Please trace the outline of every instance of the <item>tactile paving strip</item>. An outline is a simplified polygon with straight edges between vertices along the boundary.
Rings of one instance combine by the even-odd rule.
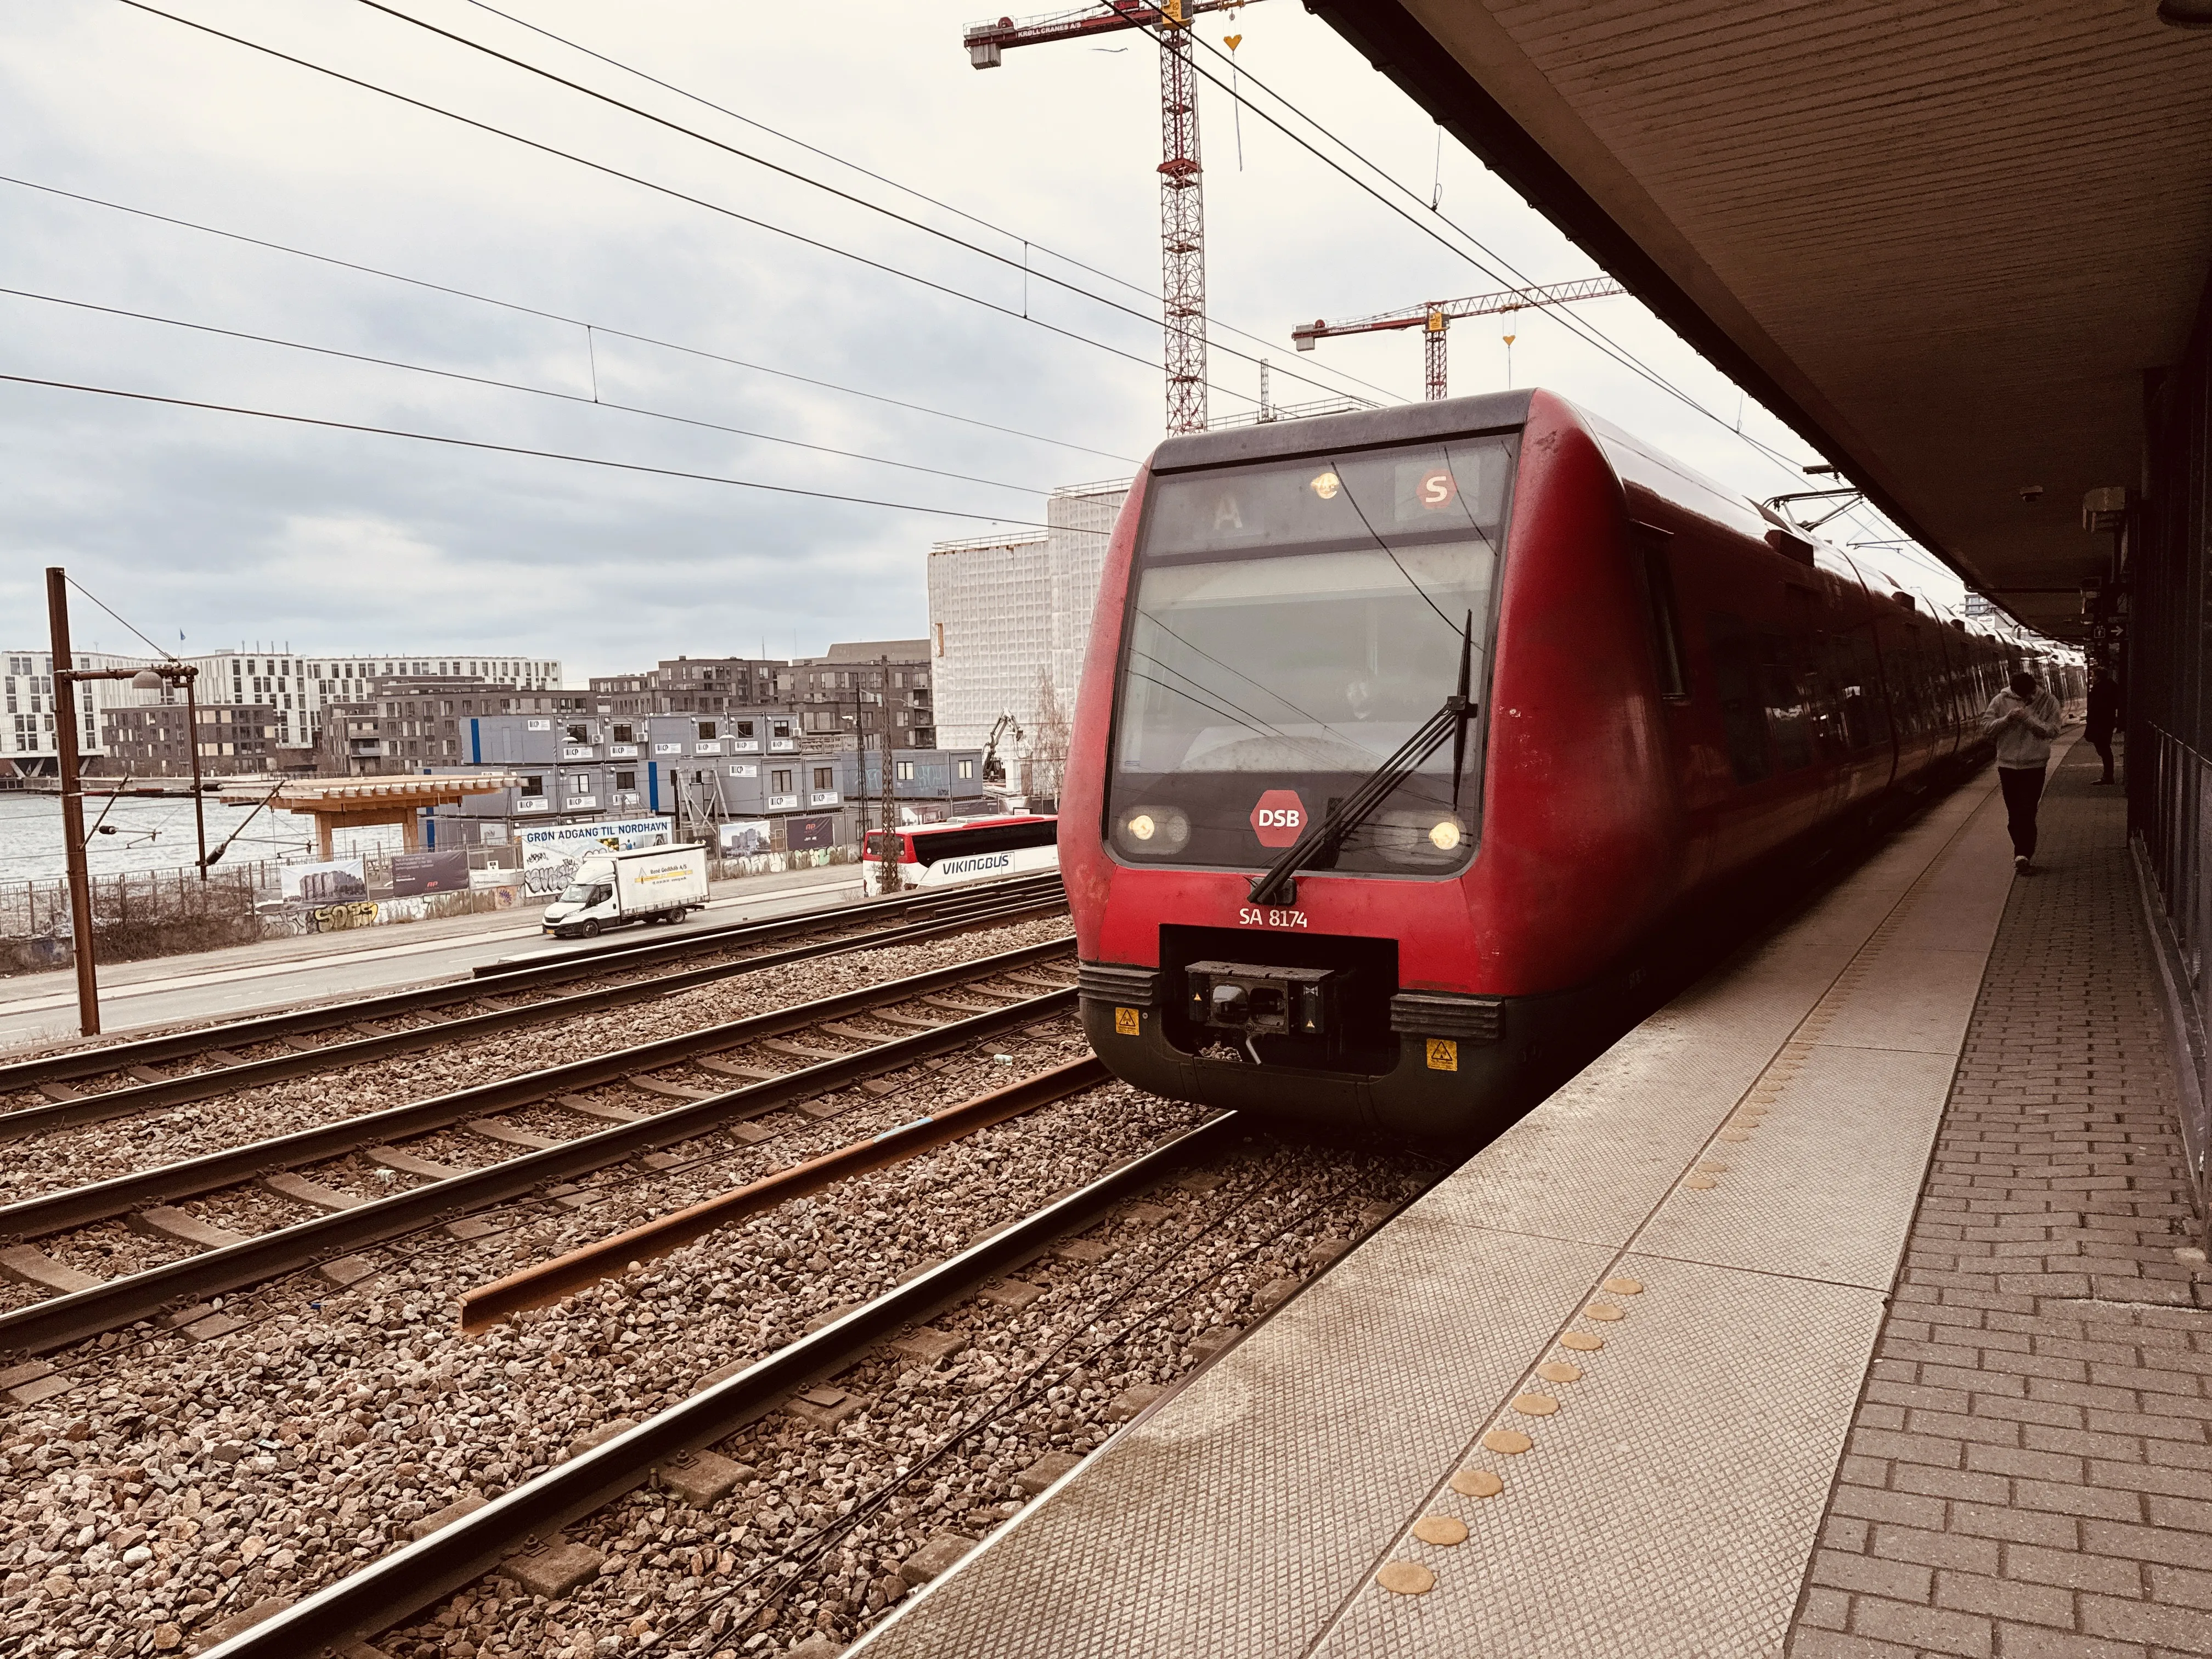
[[[1283,1310],[1256,1339],[1204,1374],[1164,1410],[1100,1452],[1097,1462],[880,1632],[869,1651],[981,1659],[1201,1659],[1300,1653],[1370,1569],[1377,1541],[1395,1533],[1437,1479],[1437,1450],[1465,1438],[1472,1401],[1498,1398],[1613,1253],[1603,1249],[1459,1229],[1407,1214],[1392,1224],[1404,1245],[1384,1259],[1361,1249]],[[1297,1435],[1285,1436],[1284,1413],[1297,1414]]]
[[[1705,1162],[1727,1165],[1705,1187],[1677,1186],[1636,1237],[1636,1248],[1657,1255],[1755,1272],[1775,1272],[1886,1291],[1893,1280],[1955,1063],[1953,1056],[1814,1047],[1793,1075],[1773,1091],[1771,1109],[1755,1117],[1741,1109],[1732,1121],[1758,1121],[1743,1140],[1715,1142]]]
[[[1443,1485],[1422,1511],[1465,1524],[1467,1541],[1447,1548],[1404,1535],[1389,1553],[1430,1570],[1436,1587],[1422,1595],[1363,1592],[1316,1651],[1330,1659],[1403,1659],[1409,1655],[1483,1656],[1483,1659],[1762,1658],[1780,1649],[1809,1535],[1822,1510],[1884,1304],[1878,1292],[1633,1256],[1615,1269],[1643,1285],[1641,1295],[1605,1298],[1626,1316],[1611,1323],[1577,1318],[1571,1328],[1604,1340],[1595,1353],[1553,1346],[1542,1358],[1577,1367],[1580,1379],[1558,1383],[1531,1375],[1528,1386],[1559,1402],[1555,1413],[1531,1419],[1507,1405],[1497,1420],[1528,1436],[1528,1451],[1504,1456],[1471,1443],[1461,1466],[1496,1474],[1504,1489],[1491,1498],[1464,1497]]]
[[[1955,1003],[1957,989],[1894,966],[1946,957],[1968,1006],[2002,903],[1968,862],[2002,859],[2002,818],[1986,787],[1948,801],[1783,935],[1659,1015],[1380,1233],[1267,1327],[861,1644],[871,1659],[1329,1654],[1765,1654],[1778,1651],[1876,1328],[1950,1072],[1929,993]],[[1852,1191],[1819,1182],[1881,1124],[1899,1142]],[[1505,1484],[1494,1498],[1461,1497],[1447,1483],[1462,1467],[1471,1491],[1493,1471]],[[1554,1384],[1534,1368],[1571,1364],[1580,1375]],[[1634,1301],[1593,1287],[1641,1279]]]

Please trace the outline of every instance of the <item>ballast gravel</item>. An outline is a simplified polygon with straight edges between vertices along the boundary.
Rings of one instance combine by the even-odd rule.
[[[830,1382],[852,1413],[832,1424],[775,1412],[713,1449],[735,1464],[742,1484],[721,1500],[695,1507],[668,1490],[647,1487],[572,1526],[563,1538],[600,1556],[597,1572],[556,1600],[527,1593],[511,1576],[496,1575],[378,1641],[396,1659],[426,1659],[465,1649],[477,1656],[542,1654],[562,1659],[641,1651],[780,1655],[811,1640],[840,1648],[1105,1441],[1116,1427],[1348,1247],[1355,1234],[1427,1183],[1420,1162],[1254,1142],[1221,1168],[1227,1179],[1209,1191],[1170,1188],[1119,1212],[1084,1237],[1101,1247],[1097,1262],[1047,1258],[1019,1273],[1043,1293],[1018,1310],[981,1296],[935,1319],[922,1357],[885,1344]],[[652,1328],[753,1291],[763,1265],[711,1240],[591,1295],[603,1315]],[[819,1204],[788,1206],[795,1251],[849,1212],[810,1214]],[[518,1321],[518,1344],[561,1318],[542,1314]]]
[[[878,1293],[899,1276],[1194,1124],[1196,1110],[1112,1085],[702,1240],[721,1253],[722,1278],[690,1277],[694,1299],[683,1311],[587,1297],[479,1340],[458,1334],[455,1299],[467,1288],[690,1199],[663,1177],[619,1172],[605,1183],[605,1201],[580,1212],[539,1202],[504,1212],[507,1231],[471,1243],[430,1233],[370,1253],[378,1273],[347,1291],[302,1277],[229,1302],[222,1311],[247,1322],[211,1342],[141,1329],[53,1357],[76,1387],[9,1414],[0,1451],[0,1650],[40,1655],[159,1652],[171,1626],[182,1640],[269,1597],[303,1595],[403,1541],[409,1524],[472,1493],[501,1492],[550,1466],[576,1437],[614,1419],[662,1409],[720,1364],[772,1351],[830,1309]],[[735,1160],[694,1170],[702,1194],[902,1120],[925,1091],[961,1099],[1079,1052],[1080,1040],[1067,1024],[1006,1043],[1017,1067],[972,1054],[896,1099],[866,1099],[829,1122],[799,1122]]]
[[[0,1165],[0,1204],[12,1202],[473,1086],[946,967],[1067,935],[1066,916],[1047,916],[963,934],[792,963],[569,1018],[501,1032],[441,1048],[365,1061],[336,1072],[265,1085],[227,1096],[9,1142]]]

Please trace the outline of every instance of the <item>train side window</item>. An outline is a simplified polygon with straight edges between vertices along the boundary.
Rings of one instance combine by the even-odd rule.
[[[1879,656],[1869,628],[1864,632],[1855,629],[1849,637],[1848,682],[1844,690],[1844,712],[1846,732],[1851,748],[1858,750],[1889,741],[1889,711]]]
[[[1738,785],[1750,785],[1765,780],[1772,770],[1766,742],[1765,709],[1759,685],[1758,644],[1738,617],[1726,612],[1707,612],[1705,624],[1715,681],[1721,704],[1724,737],[1732,773]]]
[[[1637,523],[1631,527],[1639,561],[1653,647],[1655,668],[1661,696],[1669,699],[1686,699],[1689,694],[1674,592],[1668,556],[1669,532]]]
[[[1767,724],[1774,737],[1777,758],[1781,770],[1788,773],[1809,766],[1813,761],[1810,714],[1803,689],[1804,676],[1800,671],[1792,641],[1786,635],[1763,635],[1763,687]]]

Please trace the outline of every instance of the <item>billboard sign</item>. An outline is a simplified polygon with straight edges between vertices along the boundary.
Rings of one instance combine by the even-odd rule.
[[[772,848],[772,824],[769,819],[726,821],[720,825],[720,852],[723,857],[749,856],[769,852]]]
[[[392,861],[393,897],[399,897],[466,890],[470,886],[468,854],[465,848],[397,853]]]
[[[279,867],[280,896],[285,903],[311,908],[362,901],[368,898],[363,859],[356,856],[327,861],[283,865]]]
[[[792,817],[785,821],[787,848],[793,851],[824,849],[836,846],[837,819],[834,815]]]
[[[667,816],[520,828],[517,837],[523,848],[525,885],[531,894],[544,896],[556,895],[566,887],[582,859],[608,849],[628,850],[669,844],[672,840],[672,819]]]

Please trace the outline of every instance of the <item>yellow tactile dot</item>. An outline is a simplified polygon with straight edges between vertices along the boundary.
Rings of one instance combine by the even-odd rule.
[[[1451,1490],[1462,1496],[1473,1498],[1489,1498],[1498,1494],[1504,1489],[1504,1483],[1498,1475],[1486,1470],[1463,1468],[1454,1474],[1449,1483]]]
[[[1705,1190],[1716,1188],[1718,1183],[1711,1176],[1694,1173],[1687,1177],[1683,1183],[1686,1188],[1695,1190]]]
[[[1723,1174],[1729,1172],[1729,1166],[1724,1162],[1705,1160],[1698,1163],[1695,1167],[1698,1171],[1710,1174]]]
[[[1488,1450],[1504,1455],[1516,1455],[1527,1452],[1533,1445],[1532,1438],[1520,1431],[1504,1428],[1489,1430],[1482,1437],[1481,1444]]]
[[[1617,1322],[1625,1317],[1624,1310],[1615,1306],[1602,1303],[1593,1303],[1585,1310],[1586,1316],[1604,1322]]]
[[[1604,1347],[1604,1339],[1593,1334],[1580,1332],[1569,1332],[1560,1338],[1561,1346],[1577,1352],[1595,1352]]]
[[[1398,1595],[1424,1595],[1434,1588],[1436,1578],[1432,1571],[1418,1563],[1399,1560],[1386,1564],[1376,1574],[1376,1582],[1385,1589]]]
[[[1545,1381],[1555,1383],[1566,1383],[1578,1381],[1583,1374],[1579,1367],[1571,1363],[1563,1361],[1548,1361],[1536,1366],[1536,1374]]]
[[[1559,1403],[1556,1398],[1543,1394],[1529,1393],[1516,1396],[1512,1402],[1512,1408],[1522,1415],[1540,1417],[1548,1416],[1557,1412]]]
[[[1612,1277],[1603,1281],[1603,1288],[1610,1293],[1625,1296],[1632,1296],[1641,1294],[1644,1287],[1641,1281],[1630,1277]]]
[[[1431,1515],[1425,1516],[1414,1523],[1412,1532],[1416,1538],[1430,1545],[1449,1547],[1463,1543],[1468,1536],[1468,1529],[1463,1522],[1447,1516]]]

